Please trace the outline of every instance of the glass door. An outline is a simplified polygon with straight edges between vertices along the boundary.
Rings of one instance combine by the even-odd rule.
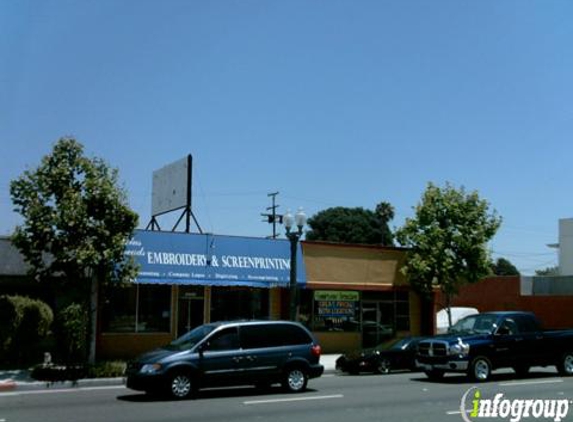
[[[363,347],[373,347],[381,343],[390,339],[394,336],[394,304],[390,302],[376,301],[363,301],[362,306],[362,339]]]
[[[178,337],[184,334],[194,328],[204,323],[204,308],[203,287],[180,287],[178,307],[178,322],[177,333]]]

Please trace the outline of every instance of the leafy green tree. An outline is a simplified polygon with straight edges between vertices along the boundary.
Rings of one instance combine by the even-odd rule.
[[[495,212],[490,212],[488,202],[479,198],[478,192],[466,193],[465,188],[457,189],[449,184],[442,188],[430,183],[415,210],[415,217],[407,219],[403,227],[397,231],[396,236],[400,244],[410,249],[407,256],[407,261],[402,270],[409,278],[411,284],[421,293],[428,295],[436,288],[440,289],[446,298],[446,305],[449,311],[452,296],[457,294],[460,286],[465,283],[473,283],[488,274],[490,261],[486,244],[495,234],[502,221]],[[450,326],[451,324],[451,315],[448,311]]]
[[[369,244],[380,244],[386,246],[393,246],[393,235],[388,225],[394,216],[394,209],[389,203],[383,202],[376,206],[374,211],[358,207],[354,208],[342,207],[334,207],[321,211],[309,218],[308,223],[311,229],[306,234],[306,240],[339,242],[340,243]]]
[[[40,165],[34,170],[27,170],[18,179],[11,181],[10,190],[15,210],[23,216],[24,223],[17,227],[12,237],[12,242],[24,256],[36,278],[43,282],[54,276],[83,293],[86,309],[90,309],[90,361],[95,360],[95,325],[97,305],[96,301],[98,285],[112,279],[123,279],[133,277],[136,271],[133,262],[124,260],[124,247],[137,225],[139,216],[128,207],[126,192],[118,185],[118,171],[99,158],[86,158],[82,144],[71,138],[62,138],[55,144],[52,152],[43,158]]]
[[[504,258],[499,258],[494,262],[492,262],[491,269],[494,275],[503,276],[519,276],[520,274],[519,270],[508,260]]]

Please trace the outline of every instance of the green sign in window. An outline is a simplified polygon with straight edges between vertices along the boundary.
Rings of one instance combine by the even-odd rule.
[[[355,291],[328,291],[320,290],[314,292],[314,301],[344,301],[355,302],[359,301],[359,292]]]

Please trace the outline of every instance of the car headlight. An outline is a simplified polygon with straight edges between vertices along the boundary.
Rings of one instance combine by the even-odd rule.
[[[157,372],[161,369],[161,364],[157,363],[153,363],[155,364],[147,364],[143,365],[141,369],[140,368],[140,373],[149,374]]]
[[[458,343],[449,346],[449,354],[452,355],[466,356],[469,354],[470,346],[469,344],[465,343],[460,339],[462,338],[458,338]]]

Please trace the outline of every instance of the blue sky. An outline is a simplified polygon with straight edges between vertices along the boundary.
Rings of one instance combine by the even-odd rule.
[[[379,201],[389,201],[396,209],[395,227],[411,216],[428,182],[453,184],[478,191],[503,218],[503,225],[490,246],[495,257],[507,257],[525,274],[557,263],[556,252],[545,246],[558,238],[558,218],[573,217],[571,182],[573,115],[573,2],[568,0],[492,1],[245,0],[241,1],[142,0],[56,1],[0,0],[0,235],[10,234],[19,219],[12,211],[8,184],[25,170],[35,168],[60,136],[74,136],[84,144],[88,156],[99,156],[120,170],[120,177],[143,226],[150,220],[152,172],[191,153],[194,158],[194,211],[203,230],[220,234],[262,236],[271,234],[271,226],[262,222],[259,214],[271,203],[266,193],[278,191],[279,213],[302,206],[308,215],[332,206],[374,208]]]

